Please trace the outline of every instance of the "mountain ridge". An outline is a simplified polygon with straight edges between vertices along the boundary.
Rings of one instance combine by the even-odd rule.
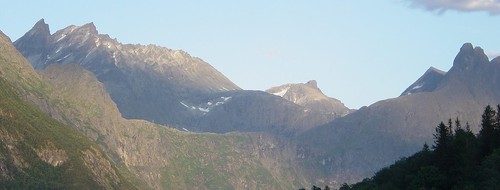
[[[324,171],[347,181],[354,179],[360,180],[370,176],[376,171],[392,163],[401,157],[408,156],[421,149],[422,145],[433,141],[432,137],[436,123],[451,118],[457,118],[470,124],[471,130],[477,132],[478,128],[480,115],[478,115],[486,105],[493,105],[500,102],[500,92],[497,88],[500,84],[500,64],[489,62],[483,50],[479,47],[473,48],[469,42],[462,47],[454,60],[452,68],[443,75],[431,69],[431,73],[439,74],[440,79],[434,81],[426,91],[416,92],[398,97],[380,101],[360,109],[353,113],[322,126],[313,128],[305,133],[299,138],[309,144],[311,157],[316,157],[316,163],[320,163],[324,160],[332,160],[325,163]],[[424,80],[429,73],[427,72],[418,80],[407,89],[411,89]],[[324,150],[310,147],[329,147]],[[319,139],[313,142],[310,138]],[[352,175],[350,179],[343,177]]]
[[[332,112],[330,108],[308,112],[303,106],[292,105],[288,102],[282,101],[269,94],[242,90],[209,64],[181,50],[173,50],[153,45],[142,45],[122,44],[105,34],[99,34],[94,24],[90,23],[80,26],[71,25],[52,34],[42,19],[35,26],[22,37],[14,42],[19,51],[24,55],[37,70],[41,71],[53,64],[78,64],[93,73],[109,93],[124,117],[130,119],[142,119],[184,130],[222,133],[238,131],[245,132],[254,132],[265,131],[288,136],[293,136],[309,128],[326,123],[344,114],[345,109],[343,104],[339,102],[337,107],[344,111],[340,113]],[[30,46],[31,41],[36,42],[43,32],[45,37],[49,35],[49,41],[35,51]],[[309,85],[321,93],[315,82],[311,81]],[[333,99],[323,98],[327,101],[334,102]],[[319,104],[313,107],[325,107]]]
[[[18,82],[12,85],[22,89],[25,83],[17,78],[38,77],[27,80],[34,84],[43,83],[45,87],[35,86],[39,92],[32,96],[24,95],[20,97],[37,106],[54,118],[71,127],[65,128],[74,132],[63,134],[81,136],[78,132],[87,136],[80,138],[88,139],[97,144],[95,148],[102,148],[103,152],[85,152],[79,159],[95,160],[104,156],[109,159],[108,167],[116,168],[115,173],[128,176],[119,178],[126,185],[132,183],[140,189],[167,189],[186,188],[209,189],[283,189],[299,188],[309,180],[302,174],[299,166],[294,163],[295,148],[289,142],[263,133],[234,133],[221,135],[217,134],[183,132],[141,120],[128,120],[121,117],[117,107],[95,75],[78,64],[50,65],[39,75],[13,47],[0,42],[0,49],[6,48],[12,51],[1,51],[0,58],[7,56],[15,57],[20,60],[0,65],[1,76],[13,82]],[[118,179],[110,180],[105,176],[91,181],[104,184],[103,189],[121,189],[120,186],[106,186],[109,181],[119,183]],[[109,171],[99,163],[95,163],[92,172],[100,169],[102,175]],[[4,116],[3,111],[6,107],[0,105],[0,118]],[[83,183],[84,188],[93,186]],[[46,187],[38,185],[32,188]],[[14,184],[13,188],[22,187]],[[59,177],[64,180],[70,177]],[[44,156],[47,151],[41,151]],[[27,93],[33,93],[28,89]]]
[[[88,188],[121,189],[140,189],[140,183],[132,184],[135,179],[127,177],[128,173],[117,168],[111,159],[105,155],[101,148],[73,129],[54,119],[32,103],[49,99],[52,88],[43,82],[41,78],[14,47],[9,39],[0,32],[0,137],[0,182],[4,188],[23,189],[53,188],[70,189],[81,189],[83,185]]]
[[[193,187],[188,178],[199,171],[222,172],[221,168],[230,168],[230,173],[238,170],[232,163],[242,164],[251,171],[264,168],[267,188],[282,188],[296,176],[301,183],[307,183],[306,174],[323,183],[336,184],[364,178],[401,157],[409,155],[420,149],[423,143],[431,141],[435,123],[451,118],[459,118],[470,123],[473,130],[477,130],[477,115],[486,104],[497,104],[500,100],[500,59],[489,60],[482,49],[469,43],[464,44],[454,59],[452,68],[446,73],[431,67],[398,97],[380,101],[338,118],[307,110],[307,101],[297,101],[310,93],[292,93],[293,83],[267,93],[263,92],[224,89],[217,86],[200,90],[193,86],[187,89],[178,87],[189,83],[190,79],[180,77],[171,87],[161,81],[169,79],[145,71],[165,69],[154,62],[164,58],[154,45],[149,46],[133,45],[138,52],[126,51],[121,55],[115,55],[111,50],[123,48],[105,40],[86,39],[85,34],[93,32],[94,25],[90,23],[82,34],[73,36],[75,41],[82,41],[90,43],[77,45],[69,43],[72,36],[63,36],[65,30],[77,29],[71,26],[57,32],[55,42],[75,48],[89,48],[80,55],[69,55],[68,52],[79,52],[63,46],[45,47],[50,52],[49,58],[34,64],[47,69],[44,74],[58,78],[58,65],[43,67],[45,61],[50,60],[65,64],[76,63],[90,71],[102,83],[96,92],[104,94],[111,89],[118,89],[105,104],[116,104],[120,112],[125,108],[116,97],[124,87],[134,87],[129,92],[129,97],[117,97],[124,101],[131,99],[158,99],[168,97],[169,102],[161,102],[164,108],[151,101],[146,106],[172,110],[164,111],[153,117],[147,117],[136,114],[132,119],[144,118],[150,120],[162,118],[163,122],[179,126],[190,132],[182,132],[138,120],[124,121],[113,111],[116,121],[97,118],[99,112],[107,109],[78,96],[79,89],[73,89],[66,98],[75,102],[73,110],[50,105],[38,105],[58,119],[66,117],[68,123],[101,145],[105,151],[109,151],[115,161],[123,164],[153,188],[170,187],[160,182],[166,179],[184,187]],[[327,100],[314,80],[297,86]],[[183,171],[168,163],[175,163],[188,167],[194,165],[199,166],[180,177],[167,177],[175,175],[167,171]],[[210,151],[222,156],[229,165],[203,165],[205,159],[216,161]],[[221,182],[228,173],[218,175],[213,182],[223,184],[227,187],[246,187],[233,181]],[[70,89],[71,76],[52,82],[63,82],[65,88]],[[245,180],[253,187],[259,187],[252,173]],[[134,57],[142,53],[149,53],[157,57],[141,59]],[[164,91],[147,94],[138,93],[150,89],[163,89]],[[219,148],[237,144],[228,152]],[[99,59],[109,67],[95,69],[100,64]],[[171,57],[179,56],[184,57],[182,52],[173,52]],[[228,134],[220,135],[193,132],[215,132]],[[32,59],[43,57],[25,52]],[[296,173],[285,174],[288,170],[282,168],[292,168]],[[121,60],[131,60],[130,64],[122,64]],[[150,156],[146,159],[133,151]],[[206,149],[199,149],[198,145],[207,145]],[[185,63],[180,59],[172,65]],[[158,168],[150,167],[152,163],[157,163]],[[233,157],[233,153],[246,156]],[[176,89],[175,93],[164,89]],[[147,148],[137,144],[148,144]],[[156,112],[149,110],[145,115]],[[181,123],[188,118],[188,123]],[[190,162],[180,160],[195,160]],[[18,46],[23,44],[21,39]]]
[[[182,106],[179,102],[199,96],[213,93],[241,89],[209,64],[198,58],[193,57],[183,51],[173,50],[153,45],[142,45],[122,44],[106,35],[99,34],[94,24],[90,23],[80,26],[69,26],[50,35],[47,25],[42,18],[30,31],[13,43],[16,47],[30,62],[38,70],[42,70],[50,64],[62,64],[77,63],[94,73],[99,80],[103,83],[122,113],[127,118],[139,118],[166,124],[174,124],[181,123],[192,115],[187,111],[182,111]],[[48,38],[48,43],[38,43]],[[35,43],[33,47],[31,42]]]
[[[433,67],[430,67],[426,72],[403,92],[402,92],[400,96],[408,95],[421,92],[431,92],[435,90],[438,86],[439,84],[446,74],[446,72],[445,72]]]

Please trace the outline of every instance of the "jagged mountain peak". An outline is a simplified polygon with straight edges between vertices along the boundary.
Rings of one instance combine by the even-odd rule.
[[[95,25],[93,22],[92,22],[79,26],[75,25],[71,25],[65,28],[60,30],[61,31],[65,34],[76,33],[74,34],[81,33],[87,33],[97,35],[99,34]]]
[[[21,47],[32,54],[36,54],[41,56],[45,56],[46,54],[46,46],[50,43],[50,39],[51,35],[50,32],[49,25],[45,23],[44,19],[41,19],[27,32],[18,40],[13,43],[17,47]],[[25,57],[27,57],[26,54]]]
[[[93,22],[92,22],[85,24],[80,27],[79,28],[79,29],[87,31],[93,34],[98,34],[98,32],[96,28],[96,27]]]
[[[80,26],[72,25],[60,30],[55,32],[52,36],[52,43],[57,43],[62,44],[66,46],[69,46],[77,44],[81,45],[84,44],[88,44],[92,46],[98,46],[102,44],[101,41],[109,41],[114,43],[118,43],[115,39],[114,41],[107,35],[99,34],[93,22]]]
[[[307,82],[306,85],[314,88],[318,88],[319,89],[317,85],[317,81],[315,80],[311,80]]]
[[[297,95],[302,96],[308,96],[311,98],[317,99],[321,99],[326,97],[318,87],[317,82],[316,80],[311,80],[305,83],[292,83],[286,84],[266,90],[266,92],[288,99],[287,97],[293,96],[293,100],[289,100],[295,103],[297,103]]]
[[[163,124],[176,123],[184,117],[190,117],[189,113],[178,113],[178,109],[184,108],[178,102],[208,94],[236,90],[241,90],[239,87],[210,65],[202,60],[192,56],[181,50],[175,50],[155,45],[123,44],[105,34],[99,34],[93,22],[79,26],[71,25],[52,34],[47,33],[44,39],[30,35],[25,35],[15,42],[16,47],[29,61],[37,70],[43,70],[51,64],[78,64],[93,73],[105,86],[125,117],[145,119]]]
[[[389,160],[396,160],[420,150],[424,142],[431,142],[436,124],[449,118],[455,118],[469,123],[472,131],[478,131],[481,122],[479,118],[485,106],[497,104],[500,100],[500,65],[496,64],[500,59],[489,62],[482,48],[476,47],[469,43],[465,43],[456,57],[452,68],[446,73],[431,67],[399,97],[380,101],[346,116],[335,120],[329,124],[311,129],[311,134],[304,135],[303,140],[311,139],[313,146],[320,147],[325,146],[334,149],[339,148],[345,150],[340,157],[332,154],[323,157],[336,161],[330,165],[326,164],[327,168],[332,168],[331,172],[341,171],[342,163],[349,160],[356,168],[350,167],[348,172],[357,171],[366,171],[369,176],[375,171],[387,166]],[[346,173],[340,173],[336,176],[346,176]],[[316,142],[326,141],[321,145]],[[360,139],[355,141],[350,139]]]
[[[315,80],[311,80],[306,83],[287,84],[276,87],[271,88],[265,91],[274,95],[279,96],[289,101],[306,108],[306,110],[313,110],[338,116],[342,116],[347,114],[351,111],[342,102],[336,99],[327,96],[319,89]]]
[[[44,43],[44,44],[48,43],[49,39],[51,34],[50,33],[49,25],[45,23],[44,19],[43,18],[37,22],[24,36],[28,36],[31,38],[35,38],[41,42],[39,43]]]
[[[470,70],[480,65],[485,63],[489,63],[489,60],[483,49],[480,47],[475,47],[470,43],[465,43],[460,49],[459,53],[457,55],[454,60],[452,69],[449,71],[454,70],[463,71]]]
[[[473,49],[473,45],[471,43],[467,42],[468,43],[464,43],[460,49],[460,52],[465,52],[472,51]]]
[[[50,32],[49,25],[45,23],[44,19],[43,18],[37,22],[30,31],[30,32],[34,32],[41,33],[45,35],[50,35]]]

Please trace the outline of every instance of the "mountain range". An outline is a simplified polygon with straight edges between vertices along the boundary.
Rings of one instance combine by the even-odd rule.
[[[55,171],[54,176],[67,172],[59,167],[81,167],[87,178],[58,181],[44,177],[44,181],[55,181],[63,187],[73,187],[79,184],[108,188],[131,189],[138,188],[165,189],[182,188],[217,189],[296,189],[314,184],[336,187],[345,182],[352,183],[367,177],[398,159],[420,150],[424,143],[431,144],[435,127],[441,121],[456,118],[469,123],[473,131],[478,131],[480,113],[486,105],[500,103],[500,58],[489,60],[482,49],[467,43],[462,46],[449,71],[444,72],[432,67],[397,97],[355,110],[349,109],[339,100],[325,96],[314,79],[303,84],[287,84],[262,91],[248,91],[240,88],[207,63],[184,52],[152,45],[138,45],[122,44],[105,34],[99,34],[92,23],[81,26],[69,26],[52,34],[43,19],[22,37],[13,43],[2,33],[0,75],[6,89],[11,89],[8,93],[21,95],[1,107],[0,118],[8,122],[49,120],[62,129],[56,135],[68,134],[68,138],[77,138],[81,140],[67,140],[64,145],[53,139],[48,142],[42,138],[22,147],[34,147],[25,150],[38,150],[39,145],[47,144],[48,163],[63,163],[42,167]],[[94,167],[82,161],[75,165],[53,161],[68,146],[81,141],[92,149],[94,154],[111,174],[99,181]],[[32,167],[24,167],[15,161],[18,156],[30,155],[29,151],[23,154],[11,150],[7,140],[2,140],[2,157],[10,161],[0,161],[0,171],[4,171],[1,180],[14,183],[23,176],[10,171],[26,171]],[[85,155],[65,153],[72,160],[85,160]],[[17,111],[28,115],[13,120],[8,113]],[[36,128],[28,128],[35,135],[48,136],[53,131],[43,130],[44,134],[38,134]],[[28,106],[30,111],[20,110],[9,104]],[[23,139],[18,132],[6,139]],[[36,178],[39,173],[23,173]],[[39,156],[32,160],[44,160],[44,156]],[[6,171],[1,168],[15,168]]]
[[[38,74],[14,47],[7,37],[2,36],[0,43],[2,63],[0,68],[2,92],[7,91],[2,97],[2,107],[0,117],[4,121],[0,127],[2,134],[1,142],[2,170],[1,183],[13,188],[46,188],[85,189],[94,187],[98,189],[172,189],[185,188],[208,189],[288,189],[298,187],[307,182],[298,165],[294,163],[293,151],[291,143],[269,135],[256,133],[219,135],[210,133],[197,133],[185,132],[141,120],[131,120],[122,118],[118,108],[106,91],[104,87],[91,72],[76,64],[50,65]],[[23,114],[20,119],[16,114]],[[48,172],[47,176],[41,177]]]
[[[304,142],[308,141],[311,153],[318,163],[324,163],[325,172],[341,178],[345,176],[357,178],[359,180],[364,176],[369,176],[381,168],[389,165],[401,157],[407,156],[421,149],[424,143],[430,144],[434,142],[433,135],[435,128],[439,122],[457,118],[464,122],[468,122],[472,131],[477,132],[481,121],[479,119],[483,108],[488,105],[496,105],[500,100],[500,77],[500,63],[498,58],[489,61],[483,50],[479,47],[473,47],[471,43],[466,43],[461,48],[453,63],[452,67],[447,73],[431,68],[426,72],[399,97],[391,99],[380,101],[346,116],[335,120],[328,124],[311,129],[300,137]],[[352,174],[360,174],[360,176],[349,176]],[[322,140],[309,141],[313,138]]]
[[[293,135],[308,128],[331,121],[329,117],[312,113],[304,112],[304,106],[298,106],[266,93],[242,90],[207,63],[180,50],[173,50],[153,45],[138,45],[122,44],[106,35],[99,34],[94,24],[90,23],[80,26],[70,26],[51,34],[49,27],[42,19],[35,24],[32,29],[19,39],[14,42],[15,47],[28,59],[35,69],[42,70],[52,64],[61,64],[76,63],[93,73],[106,89],[124,117],[132,119],[142,119],[191,131],[202,131],[222,133],[233,131],[255,132],[260,131],[271,131],[286,135]],[[339,102],[331,105],[339,108],[338,115],[345,114],[345,106]],[[331,114],[338,114],[329,110],[325,110]]]

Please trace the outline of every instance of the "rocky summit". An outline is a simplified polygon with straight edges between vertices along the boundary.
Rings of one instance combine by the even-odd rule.
[[[157,122],[175,124],[180,123],[191,116],[190,112],[184,110],[181,102],[187,99],[214,93],[241,89],[210,65],[199,58],[193,57],[184,51],[174,50],[153,45],[140,45],[122,44],[105,34],[99,34],[94,24],[90,23],[80,26],[70,26],[51,34],[48,26],[43,19],[36,23],[34,27],[19,39],[14,42],[15,47],[22,53],[37,70],[42,70],[52,64],[67,64],[74,63],[79,64],[90,71],[104,84],[106,89],[117,104],[124,117],[131,118],[139,118]]]
[[[306,111],[314,111],[314,112],[330,114],[334,117],[339,117],[344,116],[351,112],[351,110],[345,106],[342,102],[334,98],[331,98],[323,94],[321,90],[319,89],[315,80],[311,80],[304,84],[301,83],[297,84],[287,84],[276,87],[271,88],[265,91],[274,95],[279,96],[287,100],[305,108]]]
[[[30,62],[38,70],[43,70],[53,64],[78,64],[90,71],[104,84],[106,90],[117,105],[121,113],[125,118],[142,119],[188,131],[225,133],[238,131],[243,132],[252,132],[265,131],[288,136],[292,136],[315,126],[327,123],[333,119],[348,114],[349,110],[338,100],[324,96],[317,87],[315,81],[310,81],[307,88],[298,86],[295,94],[290,93],[285,97],[279,98],[263,92],[247,91],[242,90],[207,63],[180,50],[173,50],[153,45],[138,45],[122,44],[108,35],[98,33],[96,27],[92,22],[81,26],[70,26],[51,34],[48,26],[42,18],[30,31],[13,43],[16,47]],[[300,102],[291,102],[283,100],[290,96],[301,96]]]
[[[116,105],[95,75],[78,64],[51,64],[38,74],[14,47],[6,36],[0,35],[0,122],[0,183],[3,188],[12,189],[190,189],[297,189],[310,181],[300,171],[302,170],[295,157],[295,147],[293,143],[264,133],[230,134],[220,135],[209,133],[197,133],[185,132],[141,120],[130,120],[122,118]]]

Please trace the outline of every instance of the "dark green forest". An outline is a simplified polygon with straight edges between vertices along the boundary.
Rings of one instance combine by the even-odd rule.
[[[343,190],[363,190],[368,189],[372,190],[411,189],[419,190],[444,189],[484,189],[489,190],[500,189],[500,104],[495,111],[490,105],[486,107],[482,115],[481,126],[480,132],[476,135],[471,131],[467,122],[464,127],[461,122],[457,119],[453,122],[451,118],[447,123],[442,122],[436,127],[436,131],[434,135],[434,144],[431,148],[425,143],[421,151],[407,158],[403,158],[392,165],[377,172],[374,177],[365,179],[359,183],[351,185],[344,184],[340,189]]]

